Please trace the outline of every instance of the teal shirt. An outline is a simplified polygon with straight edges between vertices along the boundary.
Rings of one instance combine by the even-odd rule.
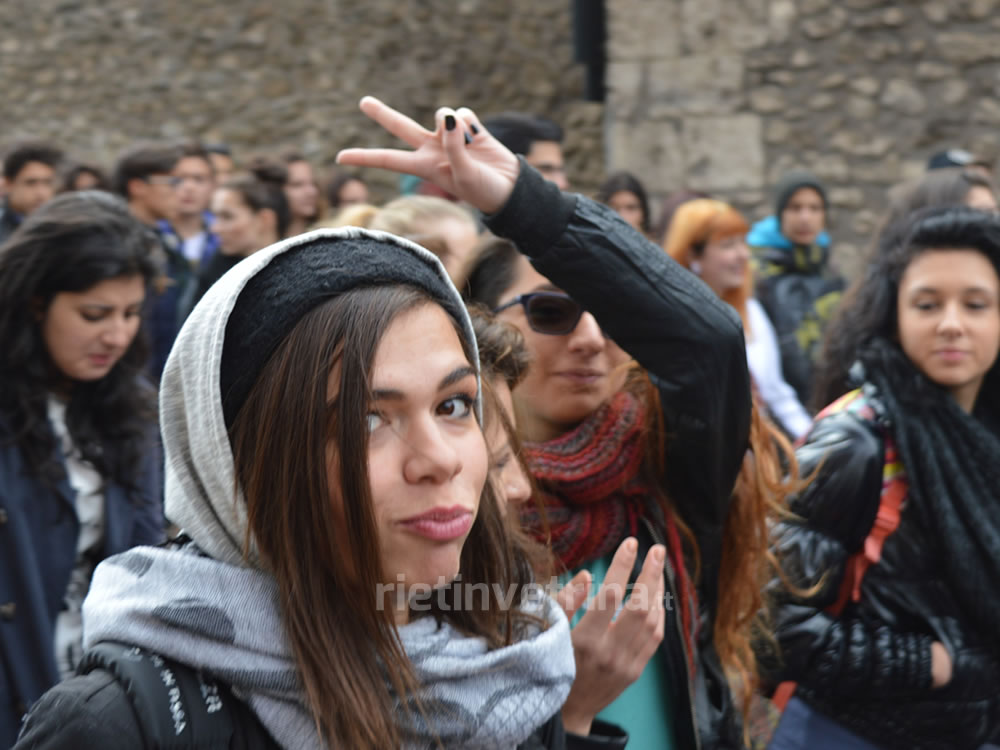
[[[661,654],[654,653],[638,680],[632,684],[613,702],[597,715],[599,719],[616,724],[629,733],[629,746],[637,748],[656,748],[664,750],[672,750],[676,747],[673,708],[669,695],[668,675]],[[605,579],[613,554],[577,569],[565,577],[566,581],[581,569],[588,569],[593,578],[592,595]],[[573,620],[573,625],[583,615],[582,607]]]

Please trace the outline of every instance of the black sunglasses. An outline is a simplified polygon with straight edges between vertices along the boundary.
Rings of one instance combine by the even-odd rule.
[[[523,306],[529,327],[539,333],[551,335],[564,335],[574,331],[584,311],[580,305],[565,294],[556,292],[537,292],[520,295],[512,300],[494,309],[494,314],[519,304]]]

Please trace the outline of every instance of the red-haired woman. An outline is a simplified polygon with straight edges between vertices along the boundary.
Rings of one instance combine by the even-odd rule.
[[[718,200],[698,199],[683,204],[677,209],[664,242],[664,249],[675,260],[696,274],[722,299],[736,309],[743,321],[748,363],[756,389],[771,415],[792,437],[799,438],[807,432],[812,420],[782,373],[780,351],[774,330],[763,308],[753,296],[753,276],[750,264],[750,251],[744,239],[749,226],[743,216],[732,207]]]

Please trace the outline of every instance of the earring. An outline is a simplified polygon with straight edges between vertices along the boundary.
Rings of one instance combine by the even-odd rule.
[[[690,270],[697,275],[701,276],[702,269],[701,265],[697,260],[693,260],[690,265]]]

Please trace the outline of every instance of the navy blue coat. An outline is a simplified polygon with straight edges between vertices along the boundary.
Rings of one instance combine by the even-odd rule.
[[[75,493],[65,478],[53,490],[28,474],[20,449],[10,444],[0,446],[0,748],[10,747],[16,739],[22,716],[39,697],[59,679],[54,652],[54,627],[75,561],[79,523],[74,508]],[[161,543],[164,536],[161,459],[157,431],[151,426],[140,474],[141,502],[130,501],[125,488],[110,482],[105,488],[104,550],[101,559],[137,545]]]

